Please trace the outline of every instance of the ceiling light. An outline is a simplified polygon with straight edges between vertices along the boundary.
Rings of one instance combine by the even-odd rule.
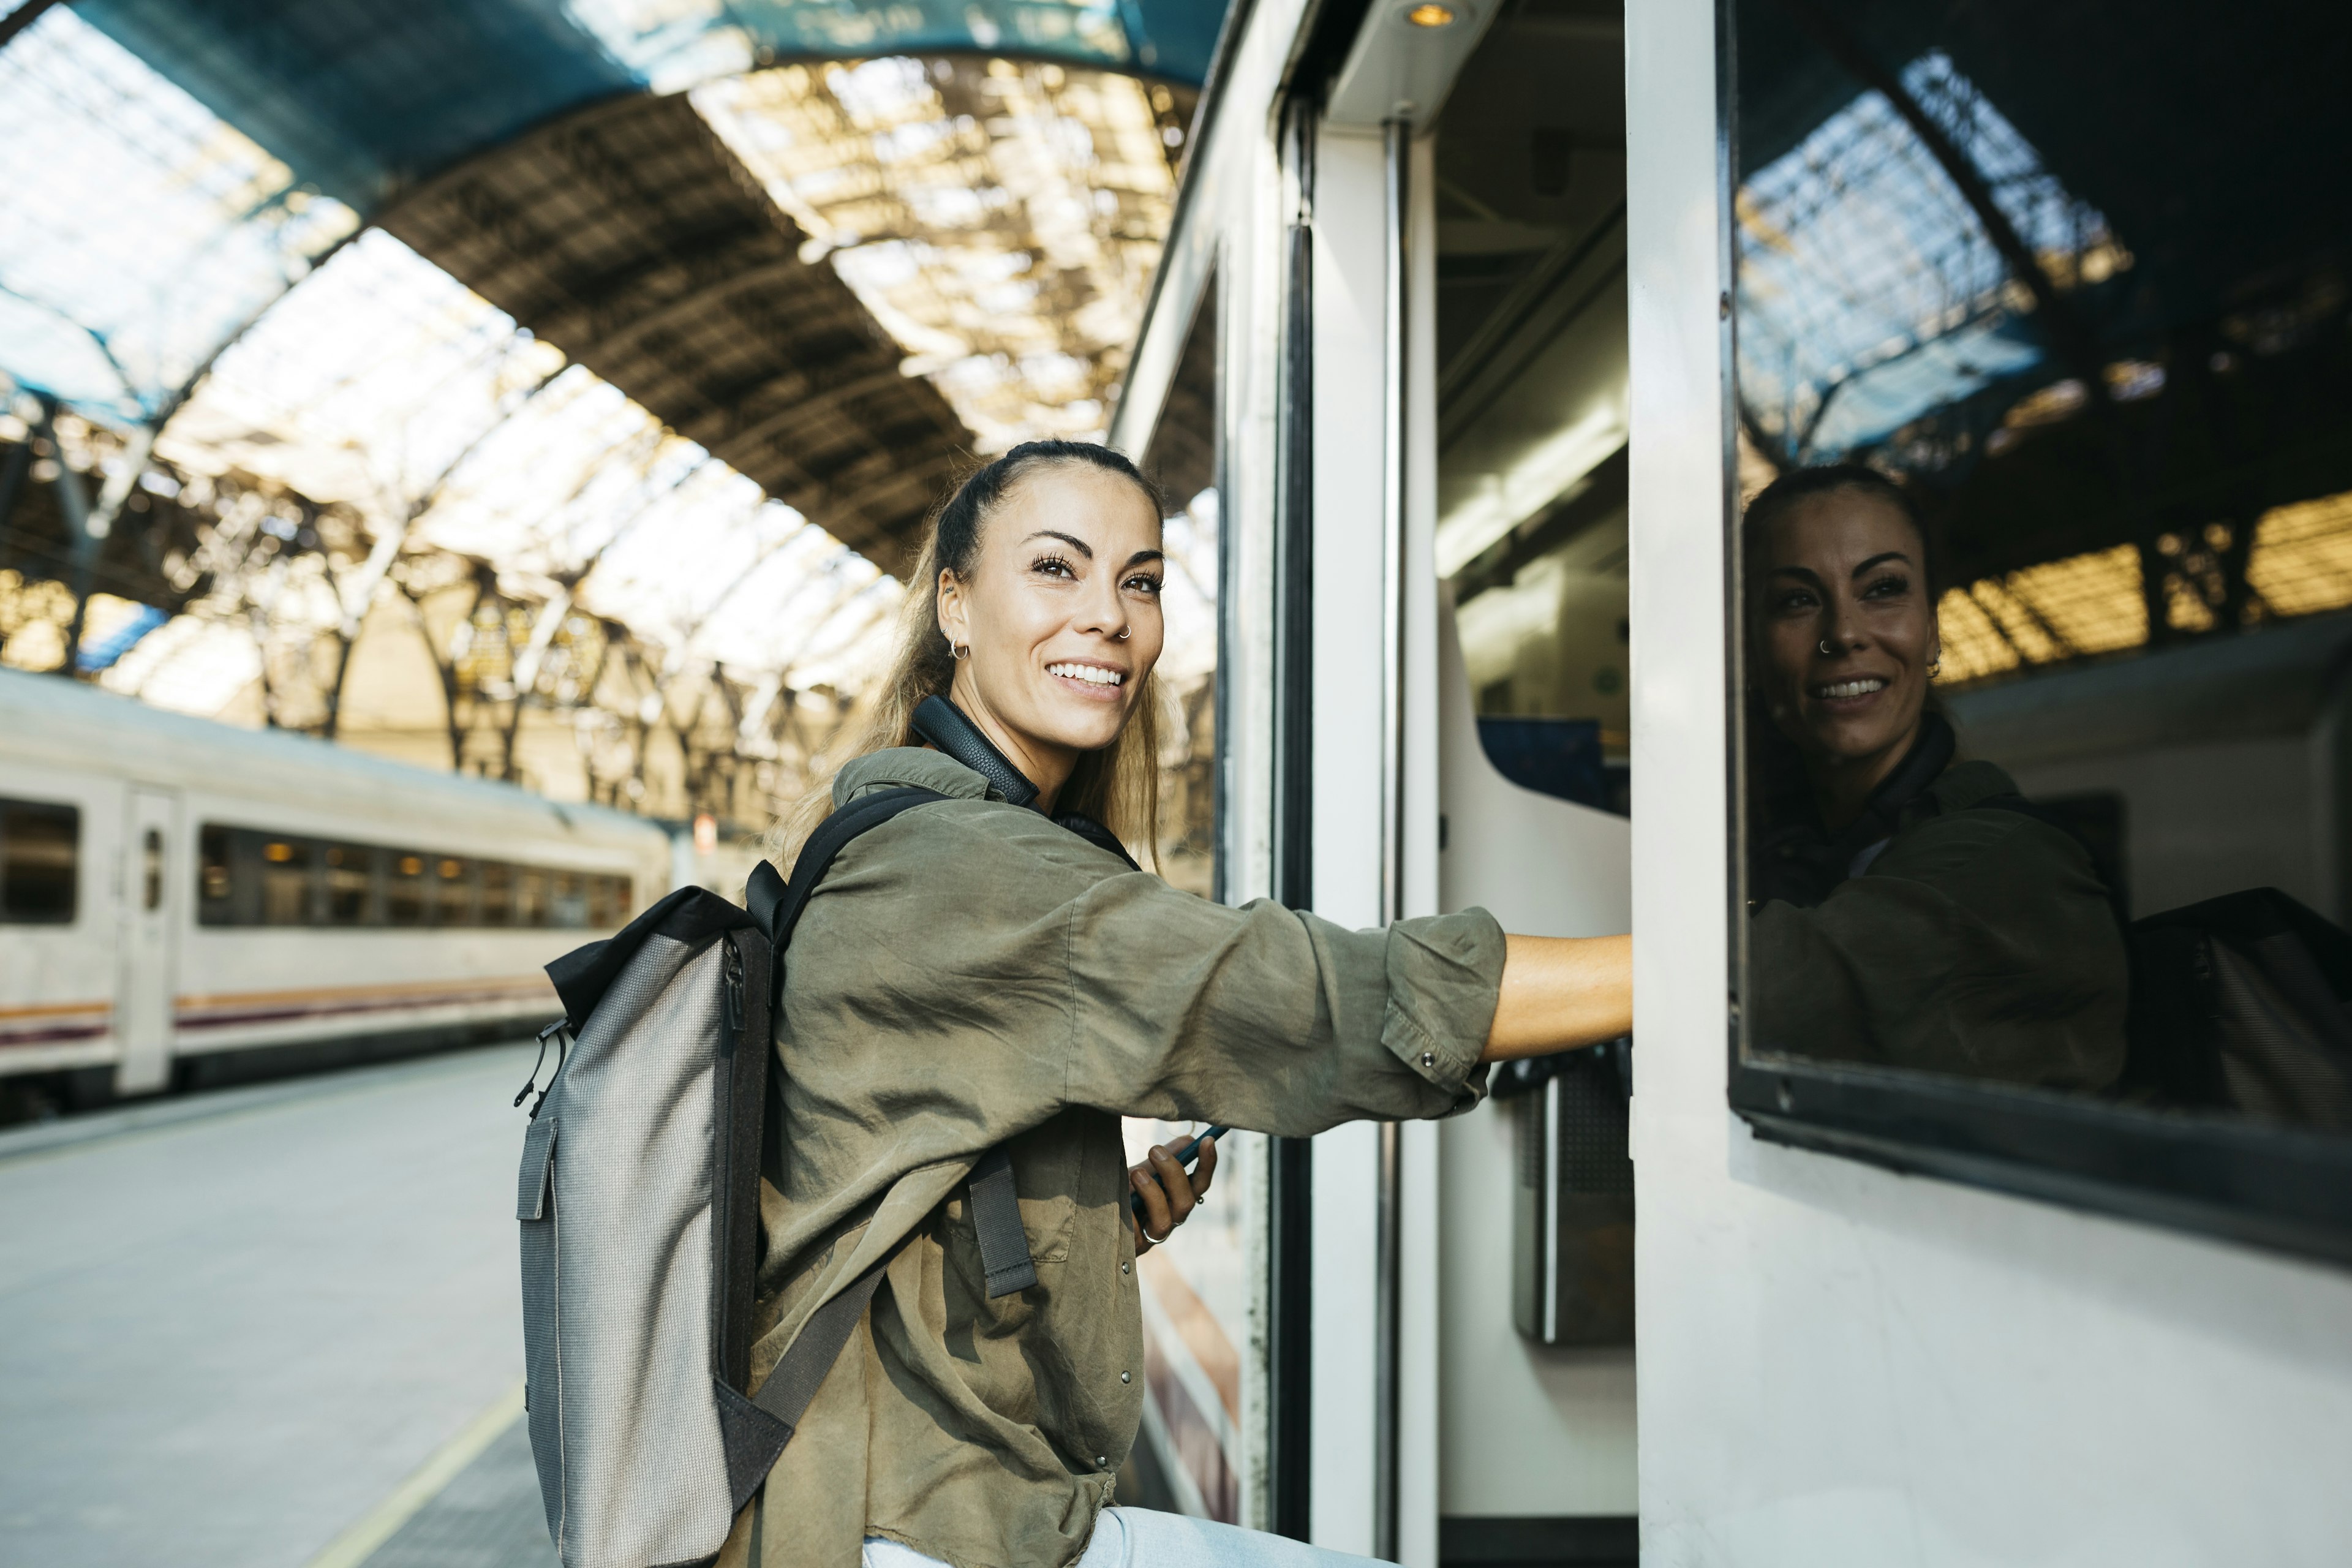
[[[1448,26],[1455,20],[1456,13],[1451,6],[1430,0],[1405,10],[1404,18],[1412,26],[1422,28],[1435,29]]]

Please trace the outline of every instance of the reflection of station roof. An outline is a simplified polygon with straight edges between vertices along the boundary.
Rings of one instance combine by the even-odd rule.
[[[877,626],[908,538],[958,463],[1033,435],[1098,432],[1140,314],[1173,191],[1170,166],[1224,7],[1163,0],[85,0],[0,19],[0,130],[16,155],[0,225],[0,375],[117,433],[162,427],[156,451],[181,473],[275,486],[362,514],[380,542],[395,534],[488,561],[507,582],[570,593],[683,653],[729,658],[792,680],[837,679],[850,647]],[[101,582],[129,547],[118,534],[99,553]],[[799,626],[751,625],[790,599]],[[825,674],[783,668],[815,649]]]

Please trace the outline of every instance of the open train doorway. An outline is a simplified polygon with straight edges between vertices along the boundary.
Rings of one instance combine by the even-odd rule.
[[[1434,566],[1439,582],[1440,897],[1444,908],[1486,907],[1511,931],[1591,935],[1630,925],[1629,385],[1623,26],[1619,0],[1527,0],[1497,15],[1446,95],[1429,153],[1433,287],[1426,300],[1433,386]],[[1491,1101],[1440,1128],[1439,1551],[1440,1568],[1536,1561],[1630,1564],[1638,1553],[1629,1047],[1525,1063],[1496,1078]]]

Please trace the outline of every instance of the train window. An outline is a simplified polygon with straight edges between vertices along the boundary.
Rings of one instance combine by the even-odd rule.
[[[232,868],[232,830],[216,825],[205,825],[199,831],[198,879],[198,921],[202,925],[225,925],[236,923],[233,899],[235,882]]]
[[[1743,900],[1732,918],[1745,953],[1733,1099],[1770,1136],[2352,1258],[2352,1193],[2335,1176],[2352,1122],[2352,100],[2341,89],[2352,20],[2267,0],[2215,13],[2095,0],[2034,16],[1954,0],[1728,0],[1732,425],[1730,479]]]
[[[626,922],[632,903],[629,878],[530,868],[467,857],[312,839],[207,824],[198,831],[198,921],[207,926],[324,924],[332,927],[614,927]],[[161,838],[156,837],[148,852],[160,862]]]
[[[77,915],[80,815],[78,807],[69,805],[0,799],[0,920],[9,923],[70,924]]]
[[[1435,139],[1438,571],[1449,581],[1483,748],[1496,769],[1519,784],[1607,811],[1630,809],[1628,456],[1629,407],[1622,37],[1610,26],[1563,26],[1551,5],[1505,7],[1465,67]]]
[[[435,923],[445,926],[471,925],[475,923],[475,863],[467,858],[444,856],[435,859],[434,875],[436,912]]]
[[[577,873],[555,872],[551,876],[550,924],[567,929],[584,927],[588,922],[588,910],[584,879]]]
[[[615,929],[626,923],[630,916],[630,889],[627,878],[611,876],[593,876],[589,879],[589,923],[592,928],[603,930]]]
[[[309,840],[285,837],[266,837],[260,847],[260,922],[270,925],[303,925],[312,923],[312,878],[313,847]]]
[[[478,919],[480,924],[491,927],[506,926],[513,921],[515,868],[502,862],[484,862],[481,867]]]
[[[548,924],[548,892],[546,873],[536,868],[518,868],[515,874],[514,914],[513,922],[516,926],[541,927]]]
[[[324,850],[326,886],[327,923],[333,926],[356,927],[375,923],[373,877],[376,855],[370,847],[352,845],[333,845]]]
[[[397,927],[422,925],[427,918],[426,882],[425,879],[426,857],[410,851],[391,851],[386,853],[385,903],[385,923]]]
[[[142,910],[152,911],[160,908],[163,901],[164,884],[164,845],[162,831],[151,826],[143,832],[142,847]]]

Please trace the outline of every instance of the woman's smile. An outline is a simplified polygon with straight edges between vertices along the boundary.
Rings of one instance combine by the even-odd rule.
[[[1087,700],[1116,702],[1129,678],[1128,671],[1108,665],[1088,660],[1064,660],[1048,664],[1046,672],[1077,695]]]

